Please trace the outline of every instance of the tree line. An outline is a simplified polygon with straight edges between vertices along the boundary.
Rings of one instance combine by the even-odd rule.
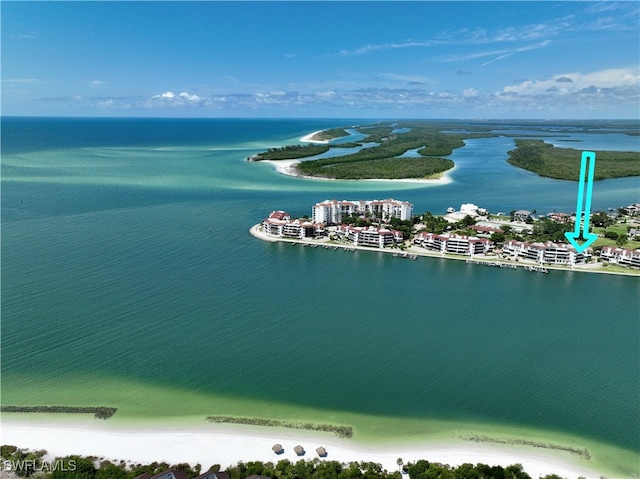
[[[459,466],[451,466],[426,460],[405,463],[400,457],[397,461],[398,470],[387,471],[380,463],[362,461],[346,463],[330,460],[321,460],[317,458],[313,460],[299,460],[295,463],[285,459],[276,463],[256,461],[241,462],[224,469],[231,479],[244,479],[252,475],[256,475],[276,479],[467,479],[532,479],[520,464],[505,466],[491,466],[481,463],[476,464],[466,463]],[[190,479],[205,472],[222,470],[220,464],[215,464],[204,472],[200,463],[193,466],[187,463],[173,464],[162,462],[129,465],[123,461],[114,463],[106,460],[98,462],[96,458],[73,455],[57,458],[56,462],[64,466],[50,472],[46,470],[44,458],[46,451],[31,451],[4,444],[0,449],[0,456],[14,465],[27,464],[25,468],[14,467],[14,472],[20,477],[39,477],[43,479],[132,479],[146,472],[155,475],[170,469],[183,471]],[[556,474],[550,474],[538,479],[564,479]]]

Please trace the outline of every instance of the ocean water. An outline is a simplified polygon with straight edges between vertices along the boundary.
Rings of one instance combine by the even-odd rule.
[[[473,266],[462,262],[423,258],[410,262],[379,253],[332,251],[258,241],[247,230],[275,209],[284,209],[295,215],[311,214],[311,204],[325,199],[394,198],[414,202],[416,212],[441,213],[468,201],[498,212],[524,208],[542,212],[574,210],[577,183],[541,178],[505,163],[513,138],[472,139],[450,156],[456,162],[449,184],[304,180],[280,175],[268,164],[245,162],[246,157],[268,148],[294,142],[315,130],[365,122],[359,120],[136,120],[4,118],[2,126],[2,403],[118,406],[115,418],[152,421],[223,414],[307,420],[354,425],[356,438],[370,440],[407,438],[464,431],[540,439],[587,447],[597,463],[630,476],[640,453],[640,310],[638,278],[554,271],[546,275]],[[640,202],[638,177],[596,182],[593,195],[594,210]],[[609,134],[599,133],[592,141],[605,148]],[[585,149],[591,149],[588,134],[576,132]],[[608,138],[613,148],[619,138],[614,133]]]

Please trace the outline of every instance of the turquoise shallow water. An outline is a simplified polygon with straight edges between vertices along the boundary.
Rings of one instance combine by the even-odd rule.
[[[199,121],[194,137],[180,137],[179,129],[189,130],[189,121],[138,120],[132,133],[129,120],[77,120],[90,139],[73,137],[78,125],[48,119],[42,137],[34,136],[34,125],[14,125],[2,157],[2,367],[3,403],[61,403],[115,405],[123,417],[152,418],[223,413],[331,417],[365,416],[374,436],[376,418],[482,424],[547,431],[604,443],[635,453],[640,452],[638,403],[640,351],[638,278],[554,271],[547,275],[472,266],[462,262],[428,259],[408,262],[382,254],[302,248],[262,242],[250,236],[247,230],[275,208],[308,215],[312,204],[327,198],[393,197],[414,202],[417,211],[443,212],[447,207],[470,201],[493,210],[527,209],[572,211],[576,183],[543,179],[504,162],[512,138],[473,139],[451,156],[457,164],[449,185],[426,186],[406,183],[310,181],[278,175],[270,165],[245,162],[247,156],[263,148],[296,140],[310,131],[346,124],[342,121]],[[600,181],[593,189],[597,209],[638,202],[638,178]],[[139,131],[154,131],[148,140]]]

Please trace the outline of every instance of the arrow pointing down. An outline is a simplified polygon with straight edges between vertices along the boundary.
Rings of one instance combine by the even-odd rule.
[[[566,232],[565,236],[578,253],[582,252],[592,244],[598,237],[595,233],[589,233],[591,201],[592,201],[592,192],[595,164],[595,152],[584,151],[582,152],[577,201],[575,227],[573,232]],[[578,242],[579,238],[583,240],[583,244]],[[581,220],[584,212],[584,221]],[[585,172],[587,174],[585,179]]]

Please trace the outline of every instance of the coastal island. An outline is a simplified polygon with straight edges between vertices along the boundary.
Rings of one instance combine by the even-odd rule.
[[[580,163],[575,159],[580,158],[581,150],[569,148],[557,148],[541,140],[529,140],[515,139],[516,149],[509,151],[509,157],[508,162],[513,165],[536,173],[542,176],[567,180],[575,180],[579,179]],[[595,181],[611,178],[634,176],[640,176],[640,152],[595,151],[597,162],[594,178]]]
[[[419,255],[459,260],[474,264],[514,269],[521,267],[530,271],[546,273],[551,269],[640,275],[640,226],[640,204],[629,205],[611,214],[599,212],[592,215],[592,223],[600,237],[593,247],[578,251],[566,242],[565,233],[573,231],[576,218],[569,213],[557,213],[536,217],[535,211],[513,210],[508,216],[501,214],[493,215],[486,210],[470,203],[461,205],[459,212],[451,208],[446,215],[434,215],[429,212],[414,216],[412,203],[391,199],[379,200],[325,200],[314,205],[311,217],[293,218],[285,211],[274,211],[265,219],[251,228],[251,234],[266,241],[283,241],[315,248],[321,246],[326,249],[353,251],[360,249],[391,253],[395,257],[416,259]]]
[[[249,158],[250,161],[299,159],[324,153],[330,149],[355,147],[360,148],[354,153],[307,160],[296,164],[294,170],[301,176],[332,179],[435,179],[454,166],[453,161],[442,157],[450,155],[454,149],[464,146],[461,134],[446,134],[438,131],[438,127],[422,122],[403,122],[402,124],[392,123],[359,126],[354,129],[365,136],[364,140],[354,143],[344,143],[337,145],[329,145],[328,141],[344,136],[345,130],[340,128],[316,133],[308,140],[314,142],[322,142],[323,146],[298,146],[294,150],[289,147],[273,149]]]
[[[447,157],[457,148],[464,147],[464,139],[510,136],[515,139],[516,148],[508,152],[507,160],[511,165],[531,171],[543,176],[559,179],[578,181],[581,150],[555,147],[539,139],[528,139],[517,133],[496,132],[496,125],[488,123],[470,123],[460,124],[416,120],[382,123],[335,128],[316,132],[303,138],[305,145],[290,145],[271,149],[247,158],[250,161],[263,161],[288,162],[284,168],[277,168],[280,172],[298,177],[350,180],[378,179],[385,180],[432,180],[441,178],[444,173],[454,167],[454,162]],[[598,166],[594,180],[632,176],[640,176],[640,152],[597,151]],[[636,136],[639,131],[626,125],[611,125],[607,131]],[[364,138],[353,142],[333,142],[350,135],[348,129]],[[594,124],[586,123],[576,127],[594,134]],[[551,136],[548,131],[533,124],[527,126],[540,132],[540,136]],[[358,151],[339,154],[347,148]],[[575,123],[566,130],[576,132]]]

